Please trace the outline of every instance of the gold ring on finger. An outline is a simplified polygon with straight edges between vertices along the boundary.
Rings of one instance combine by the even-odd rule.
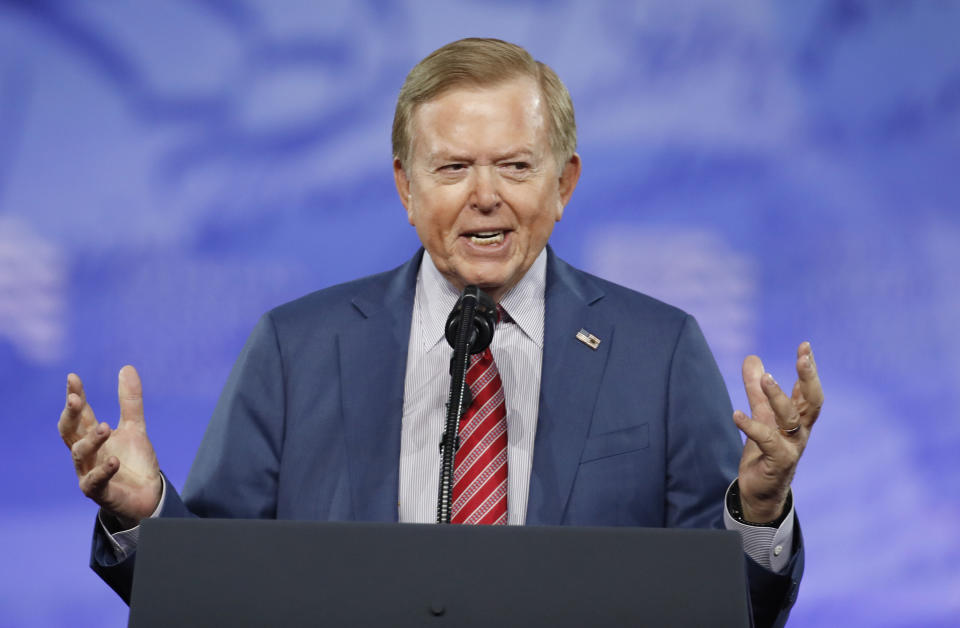
[[[797,425],[790,429],[784,429],[778,425],[778,429],[785,435],[790,436],[796,433],[800,428],[800,424]]]

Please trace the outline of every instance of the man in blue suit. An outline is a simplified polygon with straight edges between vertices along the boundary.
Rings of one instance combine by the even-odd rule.
[[[92,566],[123,598],[128,599],[139,521],[150,516],[201,516],[373,521],[432,521],[440,459],[437,454],[450,352],[443,339],[443,322],[464,285],[479,284],[509,315],[499,326],[491,349],[503,379],[509,442],[508,515],[510,524],[726,527],[741,531],[746,549],[755,622],[760,626],[785,623],[802,574],[803,548],[788,488],[823,399],[809,343],[797,350],[798,381],[787,397],[754,355],[745,359],[743,373],[753,418],[731,411],[725,387],[695,320],[677,309],[575,269],[558,258],[546,244],[575,188],[581,169],[569,94],[552,71],[518,47],[501,41],[469,39],[448,44],[413,68],[398,98],[393,134],[395,179],[400,198],[424,248],[398,269],[313,293],[265,314],[253,332],[230,375],[181,497],[162,475],[145,430],[140,380],[131,366],[119,374],[120,423],[115,430],[95,419],[78,377],[71,373],[59,431],[71,450],[82,491],[102,507],[95,529]],[[736,426],[748,436],[742,447]]]

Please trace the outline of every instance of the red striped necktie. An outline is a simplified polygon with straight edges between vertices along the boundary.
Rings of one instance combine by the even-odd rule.
[[[460,445],[455,457],[451,520],[454,524],[507,524],[507,433],[506,410],[502,381],[489,348],[483,352],[473,355],[466,376],[466,381],[473,398],[471,405],[460,421],[459,428]],[[510,320],[498,305],[498,313],[505,321]]]

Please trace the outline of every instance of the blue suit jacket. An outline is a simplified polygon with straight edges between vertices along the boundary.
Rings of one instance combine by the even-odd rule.
[[[628,525],[662,527],[722,527],[722,503],[727,485],[735,477],[742,448],[725,386],[695,319],[676,308],[572,268],[548,250],[544,349],[540,402],[526,522],[531,525]],[[396,270],[321,290],[273,310],[260,319],[231,372],[183,491],[183,499],[169,492],[162,516],[187,516],[355,521],[397,521],[401,424],[406,360],[417,272],[423,252]],[[786,575],[778,577],[747,559],[754,614],[758,626],[785,622],[802,573],[802,546],[797,525],[795,556]],[[96,533],[92,565],[126,600],[134,558],[112,565],[105,539]],[[574,338],[582,327],[602,340],[595,351]]]

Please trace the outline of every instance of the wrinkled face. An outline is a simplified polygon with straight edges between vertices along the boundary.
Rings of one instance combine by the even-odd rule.
[[[459,289],[475,283],[497,300],[523,276],[541,252],[572,193],[580,172],[580,159],[576,155],[559,169],[550,148],[547,117],[538,87],[532,79],[521,78],[490,87],[459,87],[417,107],[412,118],[412,150],[409,164],[393,163],[396,183],[409,220],[441,273]]]

